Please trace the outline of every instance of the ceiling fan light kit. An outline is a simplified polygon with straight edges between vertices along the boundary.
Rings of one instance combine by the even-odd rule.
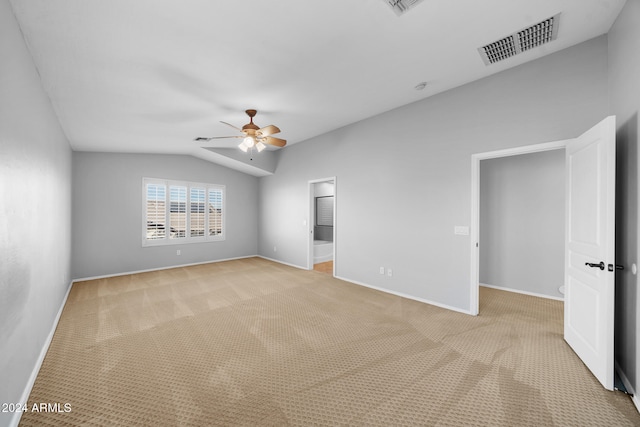
[[[257,150],[259,152],[263,151],[266,147],[266,145],[261,141],[256,141],[256,138],[252,136],[247,136],[238,146],[242,151],[246,152],[254,146]]]
[[[250,117],[250,122],[246,124],[241,128],[235,126],[223,121],[220,122],[239,131],[243,134],[242,135],[214,137],[198,137],[193,140],[198,141],[209,141],[213,139],[242,138],[243,140],[238,146],[244,153],[254,148],[259,152],[263,151],[268,144],[277,147],[284,147],[286,144],[286,140],[270,136],[281,131],[276,125],[271,125],[261,128],[253,123],[253,117],[257,114],[257,110],[253,109],[249,109],[244,112]]]
[[[240,145],[246,146],[244,147],[247,148],[247,149],[252,147],[255,145],[255,141],[253,137],[249,136],[247,136]]]

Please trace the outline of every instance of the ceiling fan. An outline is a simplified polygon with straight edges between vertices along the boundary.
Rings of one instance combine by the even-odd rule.
[[[270,136],[281,131],[277,126],[271,125],[261,128],[253,123],[253,117],[257,114],[257,110],[253,109],[249,109],[245,111],[250,118],[250,122],[241,128],[235,126],[223,121],[220,122],[239,131],[243,134],[242,135],[213,137],[197,137],[193,141],[209,141],[215,139],[242,138],[243,140],[238,146],[242,151],[246,152],[254,147],[260,152],[266,148],[266,145],[270,145],[283,148],[286,144],[286,140]]]

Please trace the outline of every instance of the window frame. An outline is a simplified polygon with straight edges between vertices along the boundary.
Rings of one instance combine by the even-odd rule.
[[[141,238],[143,247],[223,241],[226,239],[226,185],[143,177],[142,182],[142,199]],[[148,210],[148,185],[164,186],[164,223],[158,225],[164,225],[165,233],[162,238],[148,239],[148,222],[147,218]],[[182,187],[186,189],[186,215],[184,235],[177,237],[171,237],[172,221],[171,215],[172,211],[172,203],[177,203],[171,199],[172,187]],[[192,202],[192,189],[204,189],[204,218],[199,222],[204,222],[203,235],[192,236],[192,214],[201,212],[193,212],[192,203],[201,203],[200,199]],[[217,226],[213,235],[209,228],[212,224],[210,210],[206,208],[211,205],[210,198],[211,194],[216,194],[215,203],[222,204],[219,210],[220,221],[213,220],[213,225],[220,223],[219,234]]]

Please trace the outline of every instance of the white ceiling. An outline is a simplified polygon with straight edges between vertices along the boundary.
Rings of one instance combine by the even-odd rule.
[[[249,121],[243,110],[250,108],[259,110],[254,122],[260,126],[275,124],[283,131],[277,135],[292,144],[535,59],[608,32],[626,0],[425,0],[399,18],[383,0],[231,0],[120,0],[98,1],[76,0],[11,0],[12,7],[62,126],[74,150],[87,151],[190,154],[233,167],[233,161],[228,162],[193,143],[193,137],[234,135],[236,131],[218,122],[224,121],[241,126]],[[561,13],[557,40],[494,65],[486,66],[476,50],[480,47],[557,14]],[[218,140],[217,147],[233,148],[239,140]],[[429,84],[422,92],[413,88],[422,80]]]

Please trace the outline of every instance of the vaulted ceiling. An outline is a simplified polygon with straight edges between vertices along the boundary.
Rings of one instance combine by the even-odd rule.
[[[224,150],[206,150],[193,141],[194,137],[236,135],[235,131],[220,120],[240,127],[249,121],[243,110],[251,108],[259,110],[254,122],[260,126],[276,124],[289,145],[547,55],[608,32],[625,0],[422,0],[399,17],[384,0],[273,0],[224,1],[220,0],[111,0],[107,1],[65,0],[11,0],[12,7],[59,120],[74,150],[88,151],[189,154],[258,175],[270,172],[269,167],[261,169],[248,167],[236,139],[216,140],[215,146]],[[557,39],[491,65],[486,65],[477,49],[560,13]],[[422,81],[428,83],[422,91],[414,88]]]

